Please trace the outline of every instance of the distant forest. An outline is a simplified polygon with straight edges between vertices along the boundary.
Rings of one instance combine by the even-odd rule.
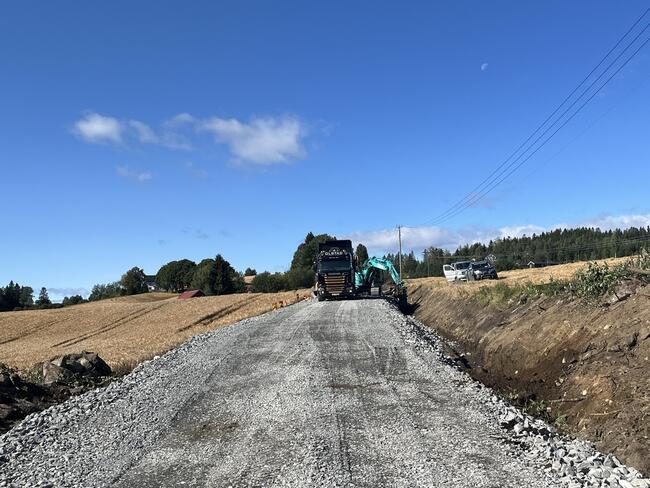
[[[633,228],[604,231],[592,228],[563,229],[517,238],[506,238],[493,240],[486,244],[477,243],[460,247],[453,253],[433,246],[418,256],[413,251],[402,256],[402,275],[409,278],[431,276],[443,276],[442,269],[443,264],[464,260],[480,260],[491,254],[496,257],[496,268],[501,271],[525,267],[532,261],[536,267],[571,262],[634,255],[644,248],[650,248],[650,228]],[[389,258],[398,266],[398,255],[388,254]]]

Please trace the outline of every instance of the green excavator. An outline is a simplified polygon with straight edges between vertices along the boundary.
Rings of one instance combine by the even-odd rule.
[[[394,297],[399,303],[406,302],[406,287],[399,274],[390,260],[383,258],[371,257],[364,262],[360,269],[355,272],[355,287],[357,296],[379,296],[383,294]],[[393,284],[388,290],[381,291],[384,279],[384,272],[388,272]]]

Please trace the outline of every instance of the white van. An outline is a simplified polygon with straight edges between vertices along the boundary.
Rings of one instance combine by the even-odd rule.
[[[463,261],[444,265],[443,270],[445,276],[448,282],[467,281],[469,276],[470,268],[471,261]]]

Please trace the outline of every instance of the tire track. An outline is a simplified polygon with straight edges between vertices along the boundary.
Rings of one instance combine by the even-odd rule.
[[[132,312],[116,320],[80,336],[65,340],[53,345],[52,347],[66,347],[77,344],[90,338],[100,335],[148,314],[157,310],[167,305],[167,303],[164,303],[157,306],[143,310]]]
[[[200,325],[202,326],[207,325],[229,314],[237,311],[249,304],[255,303],[257,301],[262,297],[257,297],[251,298],[246,298],[217,311],[207,314],[190,324],[177,329],[177,332],[181,332]]]
[[[38,324],[32,327],[21,330],[22,333],[1,341],[0,340],[0,345],[7,344],[26,337],[32,334],[48,328],[60,323],[67,321],[71,317],[65,317],[60,319],[51,321],[43,324]]]

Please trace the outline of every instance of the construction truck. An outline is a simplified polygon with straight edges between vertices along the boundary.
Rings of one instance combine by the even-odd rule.
[[[396,299],[400,305],[406,304],[407,295],[405,286],[393,264],[389,259],[383,258],[372,257],[367,259],[355,274],[355,287],[357,296],[378,296],[385,295]],[[384,276],[387,271],[392,281],[392,285],[384,290]]]
[[[368,259],[357,269],[354,258],[351,240],[332,240],[318,244],[318,251],[315,263],[315,284],[314,293],[319,301],[340,298],[370,297],[383,295],[397,299],[400,304],[406,303],[406,288],[392,262],[388,259],[373,257]],[[390,277],[392,284],[384,288],[384,279],[386,272]]]
[[[316,258],[315,267],[316,276],[315,281],[315,291],[318,301],[335,298],[355,297],[355,267],[352,244],[351,240],[332,240],[327,242],[318,243],[318,253]]]

